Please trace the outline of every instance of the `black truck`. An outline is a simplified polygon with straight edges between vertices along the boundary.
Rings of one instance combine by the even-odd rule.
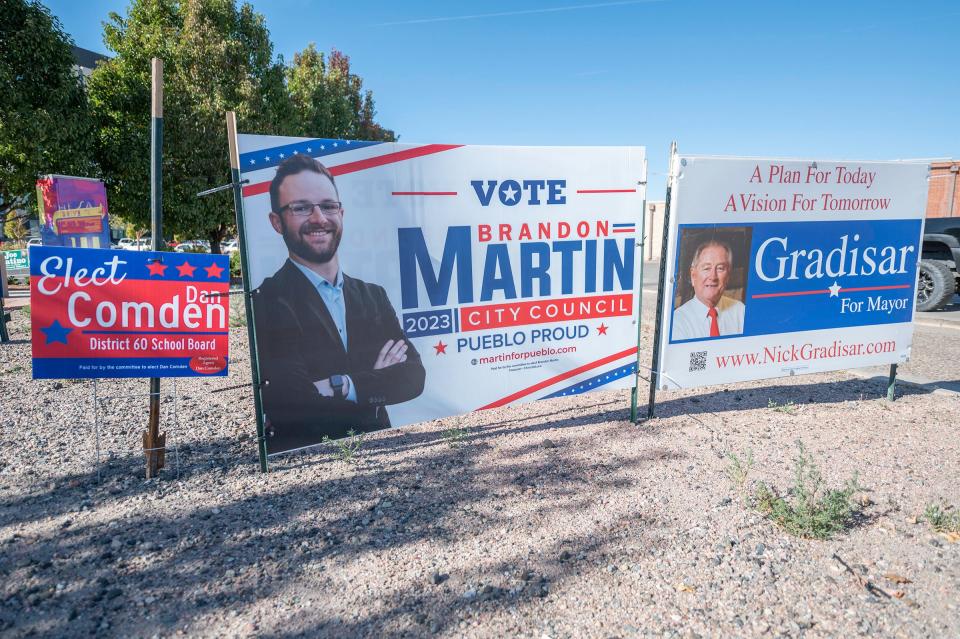
[[[919,265],[919,277],[917,291],[917,311],[932,311],[940,309],[950,303],[958,289],[958,267],[960,267],[960,216],[946,218],[928,218],[925,224],[921,258]]]

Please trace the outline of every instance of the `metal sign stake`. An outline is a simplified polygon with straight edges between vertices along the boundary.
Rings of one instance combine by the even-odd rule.
[[[226,114],[228,140],[235,211],[237,222],[242,281],[244,296],[252,379],[252,389],[254,397],[259,460],[261,472],[268,472],[264,423],[265,419],[262,406],[261,385],[253,307],[250,287],[249,270],[249,258],[244,220],[242,185],[240,178],[240,165],[237,141],[236,113],[231,111]]]
[[[656,315],[653,345],[653,352],[649,390],[648,410],[646,419],[653,419],[655,412],[656,390],[659,382],[660,350],[665,283],[668,249],[672,184],[674,164],[677,148],[675,140],[671,145],[669,160],[669,172],[665,200],[663,227],[663,235],[661,247],[661,260],[658,284]]]
[[[636,320],[637,326],[637,346],[636,369],[634,375],[634,384],[631,390],[631,404],[630,419],[635,425],[637,421],[638,388],[640,367],[640,349],[642,338],[642,328],[643,324],[642,317],[645,256],[647,200],[646,194],[647,176],[647,162],[644,158],[644,181],[640,183],[644,188],[644,196],[642,204],[639,248],[640,258],[638,300],[638,311]]]

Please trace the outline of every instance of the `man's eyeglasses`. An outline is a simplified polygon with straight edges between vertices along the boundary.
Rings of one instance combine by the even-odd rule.
[[[337,201],[328,201],[313,203],[306,201],[298,201],[290,203],[280,208],[280,213],[287,211],[296,216],[305,217],[310,215],[315,208],[319,208],[322,213],[328,217],[334,216],[341,211],[342,203]]]

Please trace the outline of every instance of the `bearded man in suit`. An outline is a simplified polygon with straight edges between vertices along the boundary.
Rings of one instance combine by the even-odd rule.
[[[297,154],[280,163],[270,186],[271,226],[284,238],[289,258],[275,274],[264,281],[254,294],[254,313],[268,453],[275,453],[320,443],[324,437],[344,437],[348,431],[367,432],[391,426],[385,405],[406,402],[422,394],[426,374],[417,350],[407,340],[384,288],[343,274],[337,254],[343,231],[344,211],[332,173],[310,156]]]

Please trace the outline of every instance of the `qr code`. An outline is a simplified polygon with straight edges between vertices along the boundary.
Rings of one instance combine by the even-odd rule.
[[[698,351],[696,352],[691,352],[690,355],[689,372],[706,370],[707,358],[707,351]]]

